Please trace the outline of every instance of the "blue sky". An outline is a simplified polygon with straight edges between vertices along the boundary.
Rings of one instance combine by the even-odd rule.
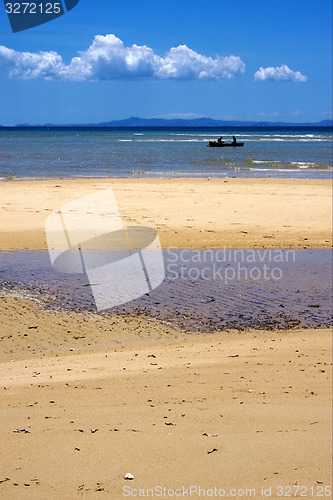
[[[149,117],[164,116],[207,116],[220,119],[313,122],[332,117],[332,0],[242,0],[226,1],[181,0],[112,2],[108,0],[80,0],[77,6],[65,15],[41,26],[13,34],[4,7],[0,5],[0,89],[1,93],[0,124],[11,125],[22,123],[38,124],[47,123],[94,123],[133,116]]]

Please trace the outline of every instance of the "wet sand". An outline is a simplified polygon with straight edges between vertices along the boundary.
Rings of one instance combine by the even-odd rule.
[[[189,331],[211,332],[220,330],[256,328],[260,330],[327,326],[332,325],[332,252],[328,250],[275,250],[226,250],[204,251],[188,250],[163,252],[165,272],[165,280],[157,288],[121,306],[116,306],[105,311],[105,315],[145,315]],[[96,307],[86,274],[73,274],[61,273],[51,268],[48,251],[16,251],[0,253],[0,291],[33,299],[42,307],[55,310],[96,313]]]
[[[152,179],[82,179],[66,180],[60,179],[8,182],[1,182],[0,226],[1,230],[1,249],[46,249],[44,223],[50,212],[79,197],[112,187],[124,222],[128,225],[147,225],[157,229],[163,248],[171,246],[196,249],[229,247],[236,248],[330,248],[332,241],[332,211],[331,180],[267,179],[195,179],[191,178],[173,179]]]
[[[331,478],[331,332],[327,329],[292,330],[285,332],[217,332],[213,334],[185,333],[177,328],[140,317],[99,318],[51,311],[36,310],[32,302],[8,297],[2,303],[3,339],[1,374],[1,422],[2,436],[1,499],[23,499],[123,498],[123,488],[152,488],[159,485],[172,489],[196,485],[205,488],[255,488],[258,498],[262,487],[272,487],[272,498],[277,498],[277,487],[300,485],[315,489],[329,485]],[[129,472],[135,480],[127,481],[122,477]]]

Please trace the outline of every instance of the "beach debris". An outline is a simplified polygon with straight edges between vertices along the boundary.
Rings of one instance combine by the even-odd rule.
[[[230,355],[227,357],[236,358],[234,357],[239,357],[239,354],[234,354],[236,355]]]
[[[1,480],[0,479],[0,484],[6,482],[6,481],[10,481],[10,478],[6,477],[5,479]]]
[[[80,448],[77,448],[76,446],[75,451],[80,451]]]
[[[29,326],[28,329],[36,329],[39,327],[37,326]]]
[[[204,433],[201,435],[209,437],[216,437],[219,435],[217,434],[212,434]]]
[[[97,482],[97,484],[96,482],[97,488],[94,490],[98,492],[99,491],[104,491],[104,487],[102,487],[102,483]]]
[[[29,433],[31,432],[25,429],[17,429],[12,431],[15,433],[22,433],[27,434],[25,433]]]
[[[91,433],[94,433],[98,431],[98,428],[94,429],[90,429]]]
[[[134,479],[134,475],[130,473],[128,473],[124,475],[124,479],[127,480],[132,480]]]
[[[165,422],[165,425],[170,426],[176,425],[171,422]]]
[[[213,450],[207,451],[207,454],[210,454],[217,451],[217,449],[215,448],[211,449]]]

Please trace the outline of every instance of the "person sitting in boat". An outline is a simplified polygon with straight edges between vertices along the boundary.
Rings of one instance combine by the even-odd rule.
[[[223,137],[222,136],[218,138],[217,141],[220,145],[221,144],[225,141],[223,141]]]
[[[236,138],[233,134],[233,137],[232,144],[236,144],[237,143]]]

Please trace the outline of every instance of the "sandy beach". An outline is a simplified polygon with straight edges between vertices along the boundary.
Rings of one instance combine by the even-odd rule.
[[[217,332],[213,334],[186,334],[169,325],[162,325],[145,318],[97,318],[36,310],[32,303],[15,297],[2,300],[1,316],[3,323],[1,378],[1,420],[2,436],[1,499],[23,499],[123,498],[131,489],[145,491],[159,486],[171,490],[193,487],[230,491],[250,489],[261,498],[261,488],[271,488],[271,498],[278,498],[278,487],[289,488],[300,486],[310,495],[311,488],[317,493],[330,484],[331,427],[331,335],[328,329],[277,331]],[[127,472],[135,476],[131,482],[122,478]],[[192,498],[200,497],[192,489]]]
[[[1,238],[1,249],[46,249],[44,223],[50,212],[75,199],[104,189],[113,188],[123,221],[131,225],[147,225],[157,228],[162,247],[192,248],[197,249],[230,247],[237,248],[330,248],[332,243],[332,192],[331,181],[325,180],[269,179],[197,179],[191,178],[169,179],[85,179],[65,180],[61,179],[5,182],[1,183],[1,209],[0,216]]]
[[[280,498],[284,496],[330,497],[332,417],[331,408],[332,380],[332,337],[330,328],[254,330],[185,331],[172,323],[143,315],[121,315],[45,309],[36,298],[28,299],[20,290],[3,288],[0,305],[1,452],[0,499],[50,499],[97,498],[118,499],[136,496],[148,498],[178,496],[197,498],[212,496]],[[266,179],[98,179],[11,181],[1,183],[1,250],[46,250],[44,223],[50,212],[81,196],[112,187],[124,222],[129,225],[147,225],[157,228],[163,249],[170,246],[192,249],[223,248],[262,248],[327,249],[331,247],[331,182],[322,180]],[[135,479],[124,480],[126,473],[131,473]]]

